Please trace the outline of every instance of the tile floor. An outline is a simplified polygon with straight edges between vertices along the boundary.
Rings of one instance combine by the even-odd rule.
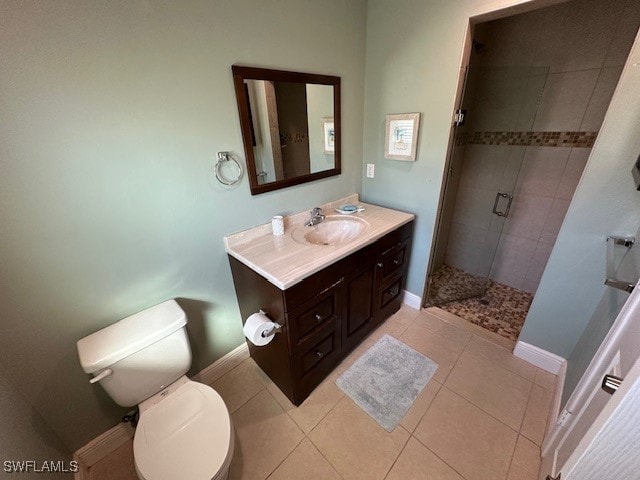
[[[370,335],[311,395],[300,407],[295,408],[250,358],[211,385],[222,395],[231,411],[236,431],[236,450],[230,474],[231,479],[308,480],[355,479],[436,480],[537,480],[540,461],[540,446],[544,436],[556,378],[511,355],[512,342],[437,308],[419,311],[404,307]],[[439,363],[437,372],[396,429],[389,434],[347,397],[335,384],[335,379],[385,333],[392,335]],[[95,480],[136,480],[130,441],[93,466],[88,477]]]
[[[522,328],[533,298],[532,294],[483,278],[473,276],[459,269],[443,265],[433,277],[429,292],[429,303],[511,340],[517,340]]]
[[[433,306],[440,306],[453,301],[458,301],[474,297],[483,295],[488,285],[488,278],[477,276],[468,273],[461,269],[443,264],[432,275],[428,293],[428,299],[427,304]]]

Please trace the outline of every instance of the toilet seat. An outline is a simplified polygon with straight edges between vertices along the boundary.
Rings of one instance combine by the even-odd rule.
[[[181,478],[192,480],[216,480],[225,478],[233,455],[233,428],[229,413],[223,400],[215,390],[203,384],[182,378],[176,390],[171,391],[171,386],[166,390],[171,392],[160,400],[156,399],[150,407],[140,409],[141,413],[134,437],[134,456],[137,473],[142,480],[173,480]]]

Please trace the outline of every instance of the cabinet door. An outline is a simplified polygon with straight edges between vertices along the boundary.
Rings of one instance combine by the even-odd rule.
[[[292,400],[295,405],[299,405],[322,381],[337,364],[342,357],[342,350],[340,334],[340,330],[330,324],[321,328],[317,334],[301,345],[300,352],[292,357],[292,362],[295,394]]]
[[[346,300],[345,311],[343,319],[343,343],[345,351],[351,350],[373,327],[373,290],[374,272],[372,266],[358,272],[353,276],[346,279]]]
[[[373,314],[375,324],[381,322],[396,312],[400,308],[406,265],[407,251],[410,240],[407,239],[390,248],[380,255],[376,264],[374,283]]]

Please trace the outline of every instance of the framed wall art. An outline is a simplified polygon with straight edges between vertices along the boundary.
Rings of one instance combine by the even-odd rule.
[[[416,161],[416,156],[418,135],[419,127],[420,113],[409,113],[405,114],[390,114],[386,116],[385,131],[385,158],[389,159],[405,161]]]
[[[323,137],[323,153],[328,154],[333,154],[335,151],[335,138],[334,117],[325,117],[322,119]]]

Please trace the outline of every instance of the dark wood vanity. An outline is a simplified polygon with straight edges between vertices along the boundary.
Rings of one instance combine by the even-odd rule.
[[[270,378],[295,405],[299,405],[348,353],[354,349],[372,330],[400,308],[407,267],[410,242],[414,223],[411,221],[388,233],[376,241],[341,259],[285,290],[280,289],[234,257],[229,256],[236,292],[242,316],[245,321],[251,314],[262,310],[275,322],[284,327],[267,346],[257,347],[248,342],[251,356]]]

